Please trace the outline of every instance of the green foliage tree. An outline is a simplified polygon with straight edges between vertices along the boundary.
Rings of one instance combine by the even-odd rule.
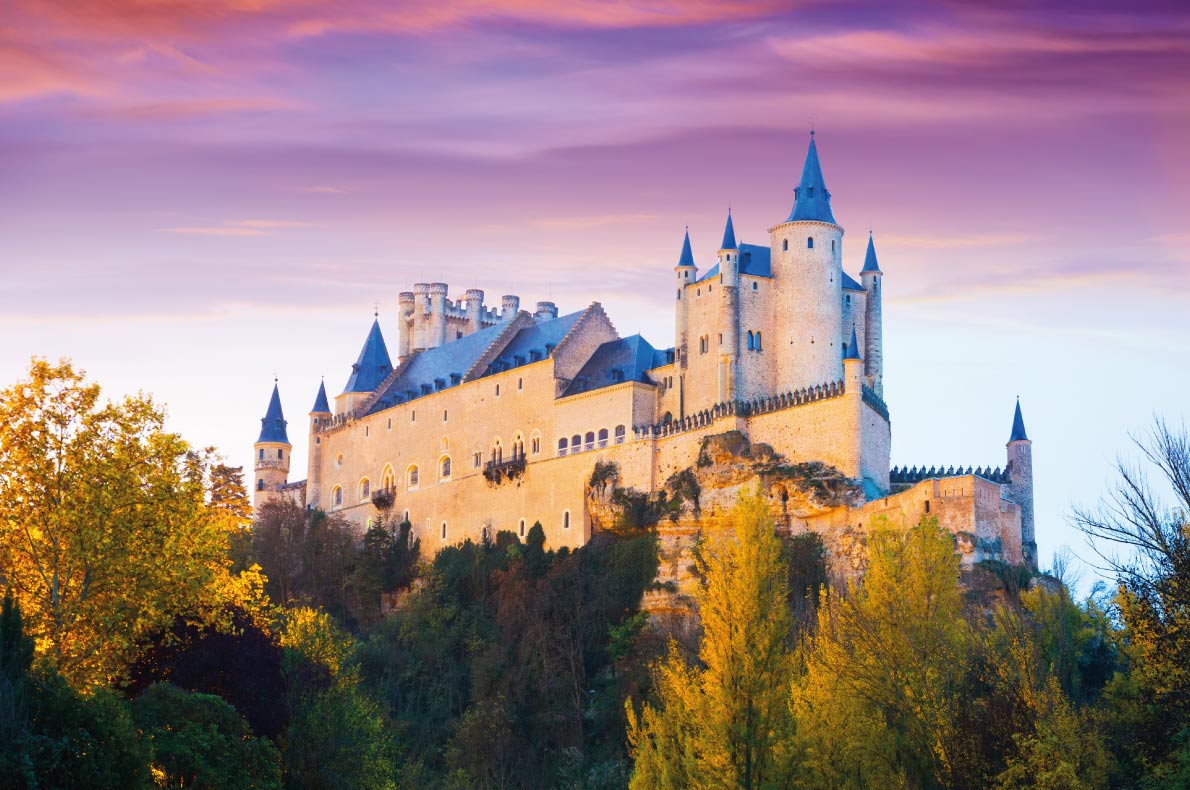
[[[132,704],[134,720],[144,739],[151,746],[153,755],[152,769],[157,787],[215,790],[281,790],[280,756],[271,741],[253,736],[251,729],[234,708],[218,696],[184,691],[168,683],[150,685]]]
[[[741,496],[728,521],[731,530],[719,529],[700,553],[699,570],[704,580],[696,595],[703,628],[698,665],[691,668],[674,648],[657,670],[657,706],[645,705],[638,720],[629,708],[629,740],[635,759],[631,788],[726,787],[753,788],[788,787],[797,759],[792,750],[795,730],[787,697],[795,674],[791,646],[792,619],[788,607],[788,570],[765,498],[757,492]]]
[[[112,682],[134,657],[136,645],[150,633],[168,625],[178,613],[200,614],[235,596],[235,583],[228,575],[227,540],[240,526],[228,503],[209,503],[211,458],[163,429],[164,412],[145,396],[129,397],[118,403],[100,403],[100,389],[64,360],[56,365],[35,358],[28,378],[0,392],[0,582],[20,599],[36,649],[76,687],[94,687]]]

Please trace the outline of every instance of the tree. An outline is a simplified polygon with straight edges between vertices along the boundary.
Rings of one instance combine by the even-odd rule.
[[[794,726],[788,702],[794,666],[790,642],[792,621],[788,606],[788,572],[765,498],[758,492],[741,496],[728,521],[730,530],[718,529],[701,551],[697,566],[704,580],[696,595],[703,631],[697,666],[689,667],[675,648],[657,670],[657,706],[645,705],[638,720],[629,707],[629,741],[635,761],[632,788],[676,787],[721,787],[762,788],[787,786],[796,762],[791,750]]]
[[[164,411],[142,394],[103,405],[98,385],[89,383],[66,360],[55,365],[35,358],[28,377],[0,393],[0,582],[20,599],[35,646],[74,686],[92,687],[110,682],[129,663],[139,642],[183,612],[197,616],[219,606],[235,586],[228,574],[227,539],[238,527],[235,514],[224,504],[208,502],[211,455],[193,450],[177,435],[163,431]]]
[[[275,746],[267,739],[254,737],[248,725],[231,705],[215,695],[188,692],[168,683],[153,684],[133,702],[133,714],[138,728],[152,748],[155,779],[159,787],[217,790],[281,790],[280,758]]]

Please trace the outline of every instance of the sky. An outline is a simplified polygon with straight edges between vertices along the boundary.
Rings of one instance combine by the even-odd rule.
[[[711,266],[729,205],[741,241],[767,244],[767,228],[785,219],[813,127],[836,217],[845,228],[844,265],[857,274],[871,228],[885,276],[885,392],[892,416],[894,465],[1001,465],[1018,395],[1034,450],[1038,544],[1043,565],[1064,546],[1091,558],[1067,517],[1074,506],[1093,505],[1112,478],[1111,465],[1159,414],[1179,424],[1185,417],[1190,368],[1190,8],[1179,2],[799,2],[675,0],[585,2],[378,0],[5,0],[0,19],[0,386],[21,378],[32,356],[69,357],[112,395],[143,390],[168,406],[170,426],[196,445],[217,447],[232,464],[246,464],[276,375],[295,444],[293,480],[304,476],[306,417],[322,375],[332,396],[342,389],[377,308],[390,348],[396,348],[396,293],[422,281],[447,281],[453,299],[478,286],[494,305],[504,293],[555,301],[565,313],[600,300],[622,335],[641,332],[658,347],[673,345],[671,278],[687,224],[700,268]]]

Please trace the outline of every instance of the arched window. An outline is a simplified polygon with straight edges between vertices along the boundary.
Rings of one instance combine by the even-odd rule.
[[[386,465],[382,472],[381,487],[386,490],[391,490],[395,488],[395,474],[391,465]]]
[[[559,457],[566,456],[567,454],[567,439],[564,437],[558,440],[557,449],[557,453]]]
[[[759,351],[762,350],[762,333],[758,331],[755,334],[755,350]]]
[[[335,508],[341,507],[342,503],[342,491],[341,487],[335,486],[332,492],[332,503]]]
[[[265,451],[262,447],[258,452],[258,456],[259,460],[263,460]]]
[[[519,526],[518,531],[519,537],[524,538],[526,533],[526,520],[522,518],[519,522]]]
[[[782,243],[782,247],[783,251],[788,251],[788,239],[784,239]]]
[[[490,461],[494,464],[500,464],[503,459],[503,453],[501,440],[497,438],[491,446],[490,455]]]
[[[570,513],[568,510],[563,512],[563,529],[568,529],[570,526]]]
[[[602,449],[606,447],[608,442],[609,432],[605,427],[598,432],[598,447]]]
[[[746,344],[747,350],[753,350],[754,346],[754,336],[752,331],[748,331],[747,334]]]
[[[614,430],[614,444],[621,444],[625,442],[626,429],[624,425],[617,425]]]
[[[835,253],[836,249],[836,240],[832,239],[831,244],[831,250],[832,254]]]
[[[525,454],[524,442],[523,435],[518,432],[514,437],[512,448],[512,459],[523,458]]]
[[[277,454],[278,459],[283,459],[283,451],[282,449],[278,449]]]
[[[576,453],[581,451],[582,439],[580,435],[577,434],[571,437],[570,450],[572,454]]]
[[[407,489],[410,490],[417,488],[419,484],[419,471],[417,465],[410,465],[407,470]]]
[[[540,454],[541,450],[541,438],[538,432],[536,431],[531,435],[530,444],[530,453],[534,455]]]
[[[814,241],[813,237],[808,237],[807,240],[807,248],[809,249],[813,249],[814,245]]]
[[[367,478],[363,478],[359,483],[359,498],[361,501],[366,499],[371,495],[370,484],[370,480]]]
[[[595,436],[594,432],[587,432],[585,436],[585,444],[584,449],[588,451],[593,450],[595,446]]]
[[[265,487],[265,484],[263,479],[262,479],[258,481],[257,486],[257,491],[263,491]]]
[[[449,480],[451,476],[451,460],[449,456],[445,456],[440,459],[440,480]]]

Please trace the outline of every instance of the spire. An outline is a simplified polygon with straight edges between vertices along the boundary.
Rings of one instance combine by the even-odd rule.
[[[1011,434],[1009,442],[1024,441],[1028,441],[1018,397],[1016,405]]]
[[[787,222],[807,220],[829,222],[837,225],[830,206],[830,193],[826,188],[813,133],[811,131],[811,138],[800,182],[795,190],[795,203]]]
[[[723,239],[720,250],[733,250],[737,249],[737,244],[735,236],[731,213],[729,208]]]
[[[311,414],[331,413],[328,400],[326,393],[324,381],[320,381],[320,384],[314,405]]]
[[[859,352],[857,334],[854,325],[852,333],[846,354],[844,356],[844,360],[861,360],[862,358]]]
[[[872,232],[870,231],[868,244],[864,264],[861,273],[872,272],[880,273],[879,267],[873,241]]]
[[[679,267],[695,267],[689,236],[687,227],[678,266]]]
[[[262,420],[262,428],[257,443],[267,442],[289,444],[286,431],[286,422],[283,415],[278,386],[276,382],[265,416]]]
[[[393,368],[377,318],[373,323],[357,361],[352,367],[352,373],[344,389],[345,393],[373,392]]]

